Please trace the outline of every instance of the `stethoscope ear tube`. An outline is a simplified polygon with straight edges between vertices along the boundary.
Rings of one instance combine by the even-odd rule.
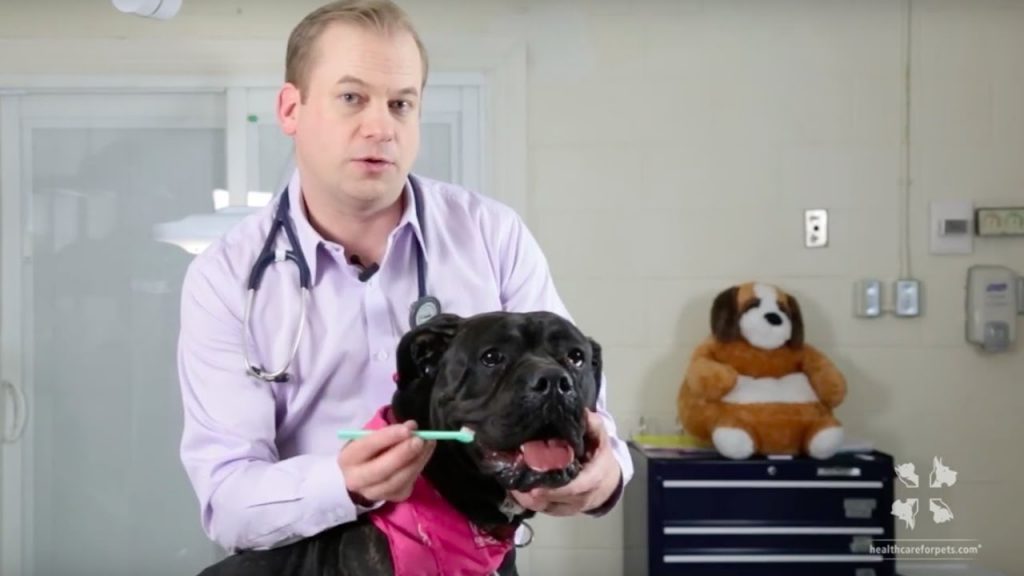
[[[278,201],[278,205],[265,242],[251,269],[246,286],[247,291],[243,325],[243,353],[246,373],[267,382],[285,382],[289,378],[287,371],[297,354],[306,322],[307,304],[311,296],[311,272],[290,219],[288,190],[286,187]],[[251,324],[255,295],[260,286],[266,271],[272,264],[287,260],[295,263],[299,270],[299,282],[301,291],[300,310],[294,338],[288,358],[280,370],[272,371],[253,363],[250,354]],[[410,327],[415,328],[441,312],[440,301],[427,294],[426,279],[427,274],[424,248],[419,242],[415,242],[416,256],[418,299],[413,304],[410,311]],[[424,210],[421,191],[415,178],[410,175],[409,180],[420,226],[421,233],[425,234]],[[276,238],[283,228],[292,249],[275,248]]]

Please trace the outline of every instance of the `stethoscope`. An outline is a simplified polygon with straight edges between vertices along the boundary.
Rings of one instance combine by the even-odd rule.
[[[311,289],[311,273],[298,241],[289,213],[288,190],[286,186],[280,197],[273,221],[264,244],[250,271],[247,287],[247,295],[243,329],[245,365],[248,374],[267,382],[286,382],[289,378],[287,371],[297,353],[306,321],[306,309]],[[301,294],[298,324],[288,359],[279,370],[272,371],[253,363],[250,357],[250,336],[252,310],[256,292],[267,270],[272,264],[291,260],[298,268]],[[418,289],[418,299],[411,305],[409,321],[410,327],[416,327],[428,321],[441,312],[440,301],[426,293],[426,268],[424,248],[414,235],[412,241],[415,246]],[[409,180],[422,234],[425,239],[426,232],[422,195],[416,179],[410,176]],[[277,236],[283,228],[291,247],[290,251],[275,245]]]

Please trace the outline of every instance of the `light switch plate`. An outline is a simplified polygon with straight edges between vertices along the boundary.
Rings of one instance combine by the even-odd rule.
[[[920,303],[921,299],[920,288],[920,282],[913,279],[901,279],[896,281],[894,299],[897,316],[906,317],[913,317],[920,315]]]
[[[827,246],[828,242],[828,212],[824,209],[811,209],[805,211],[805,217],[804,221],[805,229],[805,246],[809,248],[821,248]]]
[[[935,254],[970,254],[973,250],[973,236],[974,218],[972,201],[967,200],[941,200],[930,203],[930,253]]]

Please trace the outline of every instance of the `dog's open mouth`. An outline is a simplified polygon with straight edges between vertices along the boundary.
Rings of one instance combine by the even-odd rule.
[[[482,441],[478,445],[481,456],[481,467],[496,478],[507,489],[525,491],[538,487],[560,487],[572,481],[592,455],[593,449],[592,442],[588,436],[581,434],[579,441],[570,440],[571,434],[557,426],[547,425],[539,429],[513,449],[496,449],[488,447],[487,443]]]

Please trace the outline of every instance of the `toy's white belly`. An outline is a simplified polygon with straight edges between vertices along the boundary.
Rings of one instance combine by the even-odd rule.
[[[800,403],[817,402],[818,398],[811,386],[807,377],[804,373],[796,372],[780,378],[756,378],[740,375],[734,388],[722,398],[722,402],[738,404],[765,403]]]

